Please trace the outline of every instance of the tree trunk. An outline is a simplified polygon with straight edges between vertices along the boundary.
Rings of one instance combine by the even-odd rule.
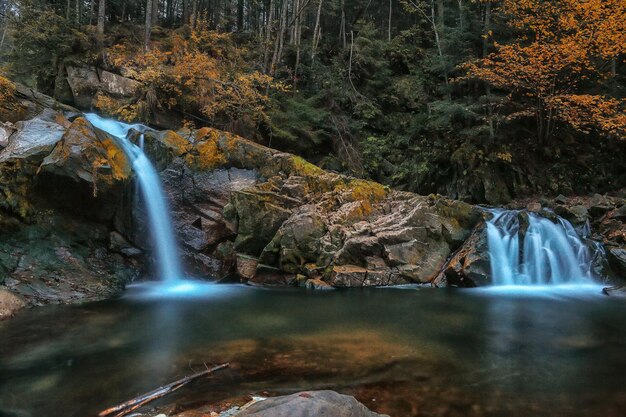
[[[390,43],[391,39],[391,35],[392,19],[392,0],[389,0],[389,6],[388,25],[388,40]]]
[[[482,51],[482,57],[486,58],[488,54],[489,33],[491,29],[491,2],[487,1],[485,5],[485,10],[483,34]],[[487,103],[487,119],[489,127],[489,135],[490,139],[494,139],[495,135],[495,130],[493,118],[493,107],[490,101],[491,99],[491,89],[488,83],[486,87]]]
[[[7,17],[5,17],[4,20],[4,26],[1,39],[0,40],[0,51],[1,53],[4,44],[7,31],[9,26]]]
[[[443,0],[437,0],[437,17],[440,37],[441,35],[442,37],[445,31],[445,13],[444,4]]]
[[[263,59],[264,67],[264,73],[268,74],[269,70],[269,53],[271,42],[272,30],[273,22],[273,18],[274,0],[270,0],[269,7],[266,11],[266,18],[267,20],[265,32],[266,36],[264,48],[264,61]]]
[[[192,0],[192,8],[191,19],[190,24],[192,29],[195,29],[197,20],[198,8],[198,0]]]
[[[237,30],[241,32],[244,28],[244,9],[245,3],[244,5],[244,0],[238,0],[237,7]]]
[[[152,26],[158,25],[159,17],[159,1],[157,0],[153,0],[152,3],[152,12],[151,10],[152,18]]]
[[[312,48],[311,56],[312,60],[314,60],[319,40],[321,28],[320,27],[321,9],[322,11],[323,0],[319,0],[318,10],[317,11],[315,25],[313,33]]]
[[[144,50],[147,52],[150,48],[150,42],[152,23],[153,6],[153,2],[158,0],[147,0],[146,3],[145,21],[144,40]]]
[[[345,4],[345,0],[342,0],[341,5],[341,20],[340,24],[339,37],[342,43],[342,46],[345,51],[347,43],[346,40],[346,25]]]
[[[279,32],[278,36],[276,40],[274,52],[271,65],[270,66],[270,75],[274,76],[275,74],[277,65],[281,61],[284,43],[284,40],[286,29],[288,7],[289,3],[288,0],[283,0],[283,5],[280,19]]]
[[[438,25],[435,18],[435,7],[434,0],[431,0],[431,17],[430,19],[432,24],[439,56],[441,61],[445,83],[447,85],[449,84],[448,80],[448,76],[446,66],[445,58],[443,54],[443,42],[442,42],[439,30],[444,28],[443,26]],[[440,12],[440,19],[444,18],[443,17],[443,11]],[[442,0],[438,0],[438,2],[442,2]]]
[[[99,0],[98,12],[97,29],[97,33],[100,40],[101,42],[104,34],[105,14],[105,6],[106,0]]]

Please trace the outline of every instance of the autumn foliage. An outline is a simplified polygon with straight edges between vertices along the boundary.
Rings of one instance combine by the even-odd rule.
[[[538,141],[542,142],[554,135],[561,125],[567,125],[576,130],[587,133],[594,131],[604,134],[623,138],[626,134],[625,101],[600,94],[581,94],[613,77],[610,69],[626,50],[626,2],[619,0],[505,0],[500,3],[501,11],[510,17],[509,24],[518,34],[514,42],[504,45],[495,43],[496,51],[483,59],[468,63],[463,66],[467,73],[467,77],[482,80],[496,88],[507,91],[512,110],[507,115],[508,119],[532,117],[536,120]]]
[[[229,34],[208,30],[208,25],[201,22],[194,28],[173,32],[167,39],[159,43],[154,42],[150,51],[145,51],[139,45],[128,43],[118,44],[108,49],[107,55],[112,65],[116,67],[126,76],[142,83],[142,96],[132,103],[120,103],[111,97],[99,96],[96,105],[102,110],[126,120],[146,120],[151,112],[160,108],[177,109],[188,115],[199,114],[215,125],[225,124],[230,121],[243,119],[249,122],[256,123],[266,118],[266,111],[270,104],[268,92],[286,88],[269,76],[247,67],[243,55],[244,51],[233,46]]]

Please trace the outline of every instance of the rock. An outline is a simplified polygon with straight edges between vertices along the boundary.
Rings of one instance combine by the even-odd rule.
[[[317,279],[307,279],[305,282],[305,287],[306,289],[315,290],[330,290],[335,289],[330,284],[326,283],[326,282],[316,278]]]
[[[354,265],[340,265],[338,266],[334,266],[332,270],[331,279],[330,283],[336,287],[358,287],[365,286],[366,284],[367,269]]]
[[[491,278],[491,274],[487,242],[486,236],[485,225],[481,224],[476,228],[472,234],[459,250],[454,255],[434,282],[438,286],[450,285],[464,287],[471,287],[489,285]]]
[[[279,269],[268,265],[258,264],[256,270],[255,275],[247,281],[251,284],[266,286],[286,286],[296,284],[295,275],[286,273]]]
[[[20,297],[9,291],[5,289],[0,288],[0,321],[10,318],[15,315],[15,313],[26,306],[26,304]]]
[[[619,286],[606,287],[602,289],[602,293],[609,296],[622,297],[626,297],[626,285],[617,285]]]
[[[560,194],[558,196],[554,198],[554,202],[561,205],[564,205],[568,203],[568,199],[564,195]]]
[[[123,151],[115,142],[113,138],[103,135],[99,135],[93,128],[88,121],[82,118],[77,118],[63,134],[62,140],[58,142],[53,150],[44,160],[41,166],[43,171],[70,178],[78,182],[85,181],[93,185],[94,189],[94,196],[100,190],[111,185],[116,181],[127,180],[131,174],[131,166]]]
[[[622,205],[622,206],[616,209],[610,214],[610,218],[618,220],[624,222],[626,222],[626,205]]]
[[[16,129],[13,127],[12,123],[0,123],[0,149],[4,148],[8,145],[9,141],[9,138],[13,133]]]
[[[64,127],[51,120],[50,112],[33,119],[15,124],[16,131],[10,138],[7,145],[0,153],[0,163],[13,159],[35,159],[47,155],[62,137],[65,131]]]
[[[244,410],[236,414],[236,417],[318,417],[322,416],[343,417],[384,417],[381,415],[373,412],[357,401],[354,397],[340,394],[333,391],[307,391],[285,396],[269,398],[253,404]]]
[[[542,208],[541,203],[536,201],[531,201],[533,202],[528,203],[526,207],[527,210],[533,212],[540,212]]]
[[[68,110],[68,107],[55,102],[50,98],[25,89],[19,95],[33,101],[27,107],[39,112],[33,119],[16,122],[8,144],[0,153],[0,274],[5,286],[29,305],[82,302],[110,297],[122,289],[125,283],[136,277],[141,268],[136,262],[108,249],[110,233],[115,225],[129,224],[131,215],[130,186],[131,172],[120,149],[106,135],[95,132],[81,117],[72,124],[61,114],[43,106]],[[136,250],[131,246],[119,251],[135,257]]]
[[[562,205],[560,205],[555,208],[555,213],[569,221],[576,226],[584,225],[587,221],[589,217],[588,209],[583,205],[577,205],[569,207]]]
[[[238,255],[236,263],[236,271],[240,278],[244,280],[249,280],[253,278],[256,274],[257,268],[259,261],[255,258],[243,255]]]
[[[291,215],[291,208],[295,208],[296,203],[288,198],[276,193],[250,189],[243,191],[237,191],[232,194],[231,201],[236,212],[238,224],[237,236],[235,242],[235,247],[238,252],[258,256],[272,239],[280,227]]]
[[[607,252],[609,263],[612,269],[622,278],[626,278],[626,248],[620,248],[610,247]]]
[[[139,82],[104,70],[90,68],[86,67],[66,66],[67,74],[67,80],[73,95],[75,105],[80,108],[89,110],[92,106],[94,97],[101,91],[108,95],[120,98],[130,98],[137,93],[141,85]]]
[[[262,263],[277,264],[283,271],[294,273],[302,271],[305,263],[316,262],[320,253],[319,242],[326,232],[326,226],[321,215],[314,205],[307,205],[299,208],[282,224],[272,240],[263,250],[260,258]]]
[[[595,194],[590,200],[588,209],[590,214],[594,217],[600,217],[613,208],[612,202],[606,197],[599,194]]]
[[[142,255],[142,250],[134,246],[128,242],[126,238],[116,231],[112,231],[109,235],[109,242],[108,249],[114,252],[122,254],[128,257],[137,257]],[[99,256],[102,257],[102,255]]]

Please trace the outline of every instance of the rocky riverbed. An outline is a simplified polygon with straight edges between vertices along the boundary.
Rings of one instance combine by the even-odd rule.
[[[438,195],[423,196],[392,190],[379,184],[323,170],[294,155],[270,149],[240,137],[214,129],[204,128],[196,130],[146,132],[143,147],[158,169],[168,195],[183,260],[191,276],[213,280],[277,286],[297,285],[315,289],[413,284],[473,286],[490,283],[484,228],[485,209]],[[149,238],[130,165],[114,138],[94,128],[73,109],[20,87],[16,107],[0,111],[0,295],[14,301],[3,303],[9,317],[19,306],[52,303],[72,303],[111,297],[120,291],[125,284],[149,273],[151,260]],[[597,275],[617,278],[626,276],[626,202],[624,192],[614,194],[519,201],[513,207],[559,214],[580,229],[590,228],[590,236],[604,245],[607,263],[602,255],[596,262]],[[139,141],[139,132],[134,132],[131,140]]]

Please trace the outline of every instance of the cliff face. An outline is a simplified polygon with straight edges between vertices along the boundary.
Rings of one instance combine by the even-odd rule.
[[[98,299],[113,295],[127,282],[138,275],[140,264],[136,259],[122,254],[123,234],[132,228],[130,190],[132,174],[129,163],[111,138],[101,132],[96,132],[82,117],[70,122],[63,114],[48,107],[51,102],[39,103],[30,100],[25,106],[34,117],[18,122],[3,121],[3,130],[9,132],[5,145],[0,148],[0,285],[16,294],[29,304],[64,303]],[[138,251],[126,252],[131,255],[138,255]]]

